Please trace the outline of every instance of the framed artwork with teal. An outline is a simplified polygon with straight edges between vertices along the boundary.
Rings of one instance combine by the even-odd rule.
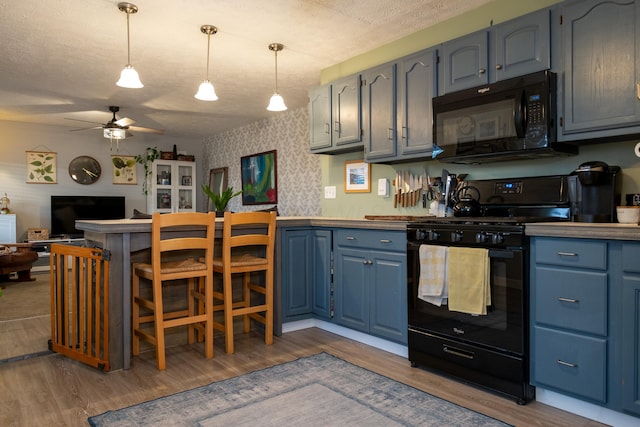
[[[242,205],[252,205],[273,204],[277,204],[277,151],[274,150],[242,157],[241,158],[242,200]]]

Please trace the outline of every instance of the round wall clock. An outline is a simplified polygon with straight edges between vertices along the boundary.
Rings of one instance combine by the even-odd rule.
[[[80,184],[86,185],[95,183],[100,178],[101,172],[101,166],[97,160],[89,156],[78,156],[71,161],[68,168],[69,174],[74,181]]]

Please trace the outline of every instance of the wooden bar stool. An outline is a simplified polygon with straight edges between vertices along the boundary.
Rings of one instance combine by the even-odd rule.
[[[225,212],[224,218],[222,252],[221,257],[213,260],[213,273],[221,273],[223,279],[222,292],[213,291],[214,303],[214,311],[224,311],[224,323],[214,322],[214,328],[225,332],[225,345],[227,353],[234,353],[234,338],[233,317],[243,316],[243,333],[249,333],[251,318],[265,325],[265,344],[270,345],[273,341],[273,298],[275,233],[277,212],[243,212],[235,213]],[[242,274],[242,296],[234,302],[232,280],[233,274]],[[264,272],[264,282],[259,284],[251,274]]]
[[[133,294],[132,321],[133,325],[132,354],[139,355],[141,338],[155,345],[158,370],[166,369],[165,350],[165,329],[184,325],[188,325],[188,341],[190,345],[195,341],[196,329],[204,335],[206,359],[213,357],[213,273],[212,266],[215,226],[215,212],[207,213],[187,212],[160,214],[156,212],[152,217],[152,255],[151,264],[143,263],[134,263],[132,267],[133,272],[132,289]],[[187,282],[186,302],[187,308],[164,310],[163,290],[168,282],[184,283],[185,278]],[[152,299],[142,297],[140,290],[140,277],[152,281]],[[154,322],[154,334],[147,328],[140,326]],[[141,314],[141,308],[147,309]]]

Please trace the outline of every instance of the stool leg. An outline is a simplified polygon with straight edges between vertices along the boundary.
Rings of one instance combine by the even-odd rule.
[[[224,315],[225,341],[226,353],[230,354],[234,353],[233,320],[233,306],[232,283],[232,276],[229,269],[225,269],[223,276],[224,298]]]
[[[139,295],[140,285],[140,279],[138,275],[134,274],[132,280],[132,294],[133,298],[132,309],[132,354],[136,357],[139,353],[139,344],[140,340],[139,336],[135,332],[140,326],[139,317],[140,319],[140,308],[136,300]]]
[[[157,366],[158,370],[165,370],[166,368],[165,346],[164,323],[162,296],[162,282],[154,280],[153,287],[154,312],[155,337]]]
[[[265,300],[267,307],[265,314],[265,344],[271,345],[273,341],[273,272],[267,270],[266,275],[265,292],[266,290]]]
[[[243,298],[244,308],[251,306],[251,291],[249,287],[251,278],[249,272],[245,272],[243,279]],[[250,318],[248,314],[244,314],[243,317],[243,332],[247,334],[250,330]]]

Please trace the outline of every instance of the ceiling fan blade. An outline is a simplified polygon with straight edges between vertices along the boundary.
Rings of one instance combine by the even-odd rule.
[[[84,128],[72,129],[69,131],[78,131],[89,130],[98,129],[102,129],[102,126],[98,126],[94,127],[88,127]]]
[[[113,123],[119,126],[128,126],[133,124],[134,122],[135,124],[135,120],[128,118],[124,117],[126,118],[121,118],[117,120],[114,122]]]
[[[125,136],[128,137],[132,137],[134,136],[131,132],[127,131],[125,131]]]
[[[146,133],[156,133],[154,134],[164,135],[165,131],[163,130],[150,128],[135,126],[129,126],[128,129],[132,131]]]
[[[98,122],[85,120],[69,118],[65,118],[65,120],[79,121],[88,123],[92,123],[96,124],[103,125],[102,123]]]

